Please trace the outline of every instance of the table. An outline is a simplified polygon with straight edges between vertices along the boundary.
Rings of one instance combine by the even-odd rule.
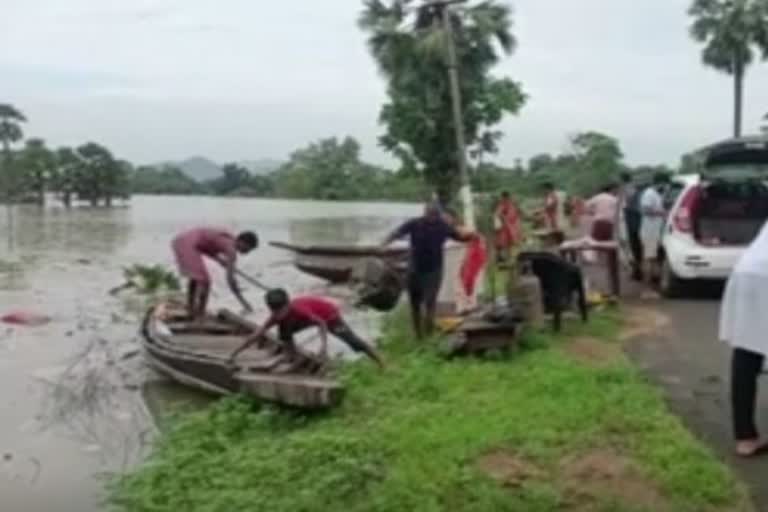
[[[607,270],[612,293],[615,297],[619,297],[621,293],[621,289],[618,252],[619,254],[619,244],[615,242],[599,242],[587,237],[582,239],[569,241],[565,242],[558,247],[558,251],[563,258],[573,263],[577,263],[579,253],[590,251],[606,254],[608,263]]]

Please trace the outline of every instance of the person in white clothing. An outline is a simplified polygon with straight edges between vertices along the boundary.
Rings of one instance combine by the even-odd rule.
[[[768,272],[768,224],[765,224],[755,240],[742,255],[735,266],[727,283],[720,313],[719,338],[732,346],[731,366],[731,398],[733,429],[737,456],[748,457],[767,452],[768,445],[762,442],[755,422],[758,377],[763,371],[765,357],[768,352]]]
[[[659,173],[654,176],[653,183],[642,194],[640,200],[641,219],[640,237],[643,248],[644,266],[644,275],[650,287],[654,279],[658,274],[658,252],[666,215],[663,203],[662,192],[668,181],[667,174]]]

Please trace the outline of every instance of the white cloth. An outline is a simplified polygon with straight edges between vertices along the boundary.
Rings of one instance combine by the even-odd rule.
[[[554,192],[557,199],[557,205],[556,218],[557,226],[563,231],[567,225],[566,208],[567,194],[563,191],[558,190]]]
[[[768,356],[768,224],[765,224],[755,241],[748,247],[735,266],[728,281],[721,307],[720,315],[719,338],[730,345]]]
[[[656,259],[657,257],[662,231],[664,226],[663,205],[663,200],[661,196],[654,187],[648,187],[643,193],[640,199],[640,206],[642,213],[642,217],[640,233],[640,237],[643,247],[644,255],[645,259]]]

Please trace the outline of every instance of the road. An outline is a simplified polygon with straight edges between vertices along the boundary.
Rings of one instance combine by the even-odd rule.
[[[704,297],[696,300],[662,301],[651,306],[668,318],[669,322],[656,332],[638,336],[628,343],[627,350],[630,356],[664,392],[672,411],[681,416],[690,430],[714,450],[723,460],[732,465],[750,488],[757,510],[768,511],[768,457],[749,460],[738,459],[732,455],[733,443],[731,432],[728,387],[729,350],[727,346],[717,340],[717,328],[719,309],[719,290],[705,290]],[[768,434],[768,389],[764,388],[760,400],[758,422]]]

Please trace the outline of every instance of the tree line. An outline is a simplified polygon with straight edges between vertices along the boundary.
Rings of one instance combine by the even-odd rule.
[[[116,158],[107,148],[92,141],[76,147],[49,148],[41,138],[24,139],[23,123],[27,121],[26,116],[11,104],[0,104],[0,141],[2,148],[0,159],[0,199],[6,202],[33,202],[41,205],[45,204],[47,193],[53,193],[66,207],[70,207],[75,200],[86,201],[93,206],[111,206],[116,198],[125,198],[130,195],[131,164]],[[13,145],[24,142],[18,148]]]
[[[392,170],[364,161],[361,157],[359,141],[351,137],[341,139],[333,137],[320,140],[292,153],[288,161],[269,174],[252,174],[246,167],[233,163],[223,165],[220,177],[199,183],[174,166],[148,167],[138,167],[133,175],[132,192],[144,194],[207,194],[223,196],[335,200],[391,200],[418,201],[427,198],[433,190],[419,173],[407,168]],[[533,156],[527,161],[517,160],[511,167],[476,160],[470,169],[470,177],[474,191],[482,193],[497,193],[505,189],[524,197],[538,195],[544,183],[552,182],[570,193],[585,196],[596,193],[607,184],[618,182],[622,173],[629,172],[641,180],[649,180],[657,172],[671,173],[688,171],[689,159],[684,157],[678,166],[654,165],[631,165],[625,162],[619,139],[594,131],[587,131],[570,137],[568,148],[559,154],[544,153]]]
[[[228,163],[222,166],[218,178],[202,181],[196,181],[184,173],[180,168],[168,165],[158,167],[144,166],[136,168],[131,181],[133,194],[205,194],[234,197],[272,197],[302,199],[337,200],[418,200],[424,197],[425,186],[419,176],[400,171],[396,172],[364,161],[361,156],[361,147],[358,141],[351,137],[330,137],[315,142],[293,152],[287,161],[272,172],[265,174],[253,174],[245,167],[236,163]]]
[[[14,137],[3,137],[2,183],[5,199],[43,204],[50,193],[68,208],[75,201],[84,201],[93,206],[110,206],[115,198],[126,198],[133,194],[206,195],[236,197],[265,197],[331,200],[391,200],[416,201],[425,199],[433,189],[420,171],[408,166],[391,170],[362,160],[360,143],[353,137],[325,138],[294,151],[286,162],[268,174],[254,174],[242,165],[229,163],[222,166],[218,177],[203,181],[195,180],[178,167],[170,164],[133,166],[130,162],[116,158],[107,148],[92,142],[73,148],[50,149],[42,139],[32,138],[22,141],[21,123],[26,119],[19,110],[9,105],[0,105],[0,127],[5,126],[2,133],[15,133]],[[542,153],[508,167],[474,159],[470,175],[474,191],[494,194],[504,189],[521,196],[537,195],[545,182],[553,182],[574,195],[591,195],[608,183],[617,181],[623,171],[649,176],[658,171],[671,172],[678,170],[662,166],[631,166],[625,163],[619,141],[614,137],[594,131],[586,131],[571,137],[568,148],[560,154]],[[684,157],[679,168],[684,170],[687,161]]]

